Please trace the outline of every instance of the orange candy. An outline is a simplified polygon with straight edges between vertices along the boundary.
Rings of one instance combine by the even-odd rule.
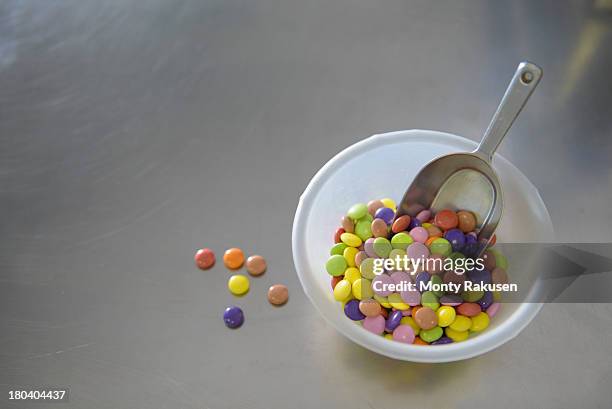
[[[331,284],[332,290],[334,289],[338,282],[342,280],[344,276],[333,276],[331,280]]]
[[[443,237],[443,235],[442,230],[438,227],[434,225],[431,225],[426,228],[430,237]]]
[[[242,250],[238,248],[231,248],[226,250],[223,257],[223,261],[226,267],[230,269],[238,269],[243,265],[245,258],[244,254]]]
[[[337,229],[334,235],[334,242],[336,243],[340,243],[341,241],[341,235],[347,231],[343,228],[341,227]]]
[[[414,340],[413,344],[418,345],[430,345],[427,342],[423,341],[420,337],[416,336]]]
[[[473,231],[476,227],[477,222],[475,217],[473,213],[468,211],[464,210],[457,212],[458,222],[458,227],[463,233],[467,233]]]
[[[426,240],[425,245],[428,247],[430,247],[434,240],[438,239],[440,237],[435,236],[431,236]]]
[[[436,225],[444,230],[452,229],[458,226],[459,220],[457,215],[453,210],[445,209],[440,211],[435,215],[434,222]]]

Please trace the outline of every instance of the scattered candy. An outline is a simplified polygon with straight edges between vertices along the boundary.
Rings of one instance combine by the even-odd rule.
[[[234,329],[239,327],[243,324],[244,320],[244,313],[239,307],[235,306],[231,306],[226,308],[223,315],[223,319],[227,327]]]
[[[247,293],[249,289],[249,281],[247,277],[243,275],[238,274],[230,277],[228,281],[228,288],[231,293],[238,296]]]
[[[266,260],[261,256],[257,255],[254,255],[249,257],[246,261],[246,268],[249,274],[253,276],[259,276],[263,274],[266,270],[267,266]]]
[[[205,270],[211,268],[215,263],[215,255],[212,250],[208,248],[198,249],[194,257],[195,262],[197,266],[201,269]]]
[[[268,291],[267,297],[269,302],[274,305],[279,306],[285,304],[287,301],[289,296],[288,289],[285,285],[279,284],[275,284],[270,287]]]
[[[387,198],[353,205],[340,221],[340,226],[334,234],[334,243],[325,267],[330,276],[334,299],[342,303],[345,315],[352,321],[360,322],[365,330],[394,341],[416,345],[440,345],[466,341],[474,334],[486,330],[501,307],[499,292],[466,287],[487,284],[508,284],[507,259],[497,250],[492,248],[493,239],[484,254],[481,268],[449,269],[443,265],[445,261],[461,262],[474,257],[479,252],[476,215],[469,211],[445,209],[435,212],[429,209],[422,210],[414,218],[404,214],[396,219],[397,205],[393,200]],[[399,263],[406,256],[414,260],[422,259],[433,263],[429,265],[410,265],[413,269],[409,272],[399,267]],[[441,284],[454,284],[464,289],[442,288]],[[413,288],[402,288],[405,283],[410,283]],[[398,264],[386,263],[393,260]]]
[[[238,248],[231,248],[226,250],[223,257],[223,260],[226,267],[233,270],[238,269],[243,266],[244,260],[244,254],[242,250]]]

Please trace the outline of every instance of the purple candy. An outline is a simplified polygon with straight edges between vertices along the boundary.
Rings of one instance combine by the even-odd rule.
[[[452,247],[453,251],[461,251],[466,243],[465,235],[459,228],[454,228],[449,230],[444,233],[444,238],[449,241]]]
[[[420,286],[424,285],[429,282],[431,277],[429,273],[428,273],[424,271],[417,274],[415,282],[416,288],[421,293],[425,291],[425,290],[424,286],[423,288]]]
[[[486,291],[481,299],[476,302],[481,306],[481,310],[484,311],[493,303],[493,295],[490,291]]]
[[[416,216],[416,220],[417,218],[421,223],[426,222],[429,220],[430,220],[431,216],[432,215],[431,210],[428,209],[420,211]]]
[[[410,230],[416,227],[420,227],[422,224],[422,222],[415,217],[413,217],[410,222],[408,230]]]
[[[467,272],[467,275],[470,281],[477,284],[489,284],[492,282],[491,279],[491,274],[489,271],[485,270],[475,270],[477,269]]]
[[[382,207],[377,210],[374,217],[375,219],[378,218],[382,219],[388,226],[392,223],[395,216],[395,212],[391,209],[386,207]]]
[[[349,318],[354,321],[360,321],[364,319],[365,319],[365,315],[360,311],[359,306],[359,301],[354,299],[349,301],[345,304],[344,310],[345,314],[348,318]]]
[[[418,291],[414,290],[401,291],[400,296],[403,301],[410,306],[415,306],[420,304],[421,300],[421,295]]]
[[[440,304],[448,306],[457,306],[463,303],[463,298],[457,295],[456,295],[448,294],[450,295],[445,295],[440,298]]]
[[[442,337],[435,341],[431,342],[431,345],[436,345],[449,344],[453,342],[453,340],[446,336],[442,336]]]
[[[373,258],[379,258],[379,257],[374,250],[374,238],[370,238],[365,241],[364,246],[364,250],[368,256],[368,257]]]
[[[377,275],[372,281],[372,288],[375,294],[385,297],[393,292],[389,290],[388,285],[395,284],[392,278],[388,275],[383,273],[384,274]]]
[[[473,244],[477,243],[477,237],[475,233],[471,232],[465,235],[466,244]]]
[[[227,327],[234,329],[239,327],[243,324],[244,320],[244,316],[243,312],[239,307],[235,306],[231,306],[226,308],[223,315],[223,319]]]
[[[400,325],[400,322],[403,317],[402,311],[396,310],[392,312],[391,312],[388,317],[386,321],[385,328],[386,331],[391,332],[397,327]]]

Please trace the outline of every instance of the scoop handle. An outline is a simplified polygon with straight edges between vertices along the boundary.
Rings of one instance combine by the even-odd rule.
[[[543,73],[541,68],[534,64],[529,62],[521,62],[518,67],[478,147],[474,152],[483,159],[489,162],[492,160],[493,155],[503,139],[541,79]]]

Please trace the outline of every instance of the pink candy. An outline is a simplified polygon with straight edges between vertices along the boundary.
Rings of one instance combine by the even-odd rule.
[[[496,315],[499,310],[501,306],[501,304],[497,302],[496,302],[492,304],[486,309],[486,311],[487,315],[492,318],[492,317]]]
[[[409,234],[413,239],[415,241],[420,243],[424,243],[428,240],[429,235],[428,231],[424,228],[422,227],[414,227],[409,233]]]
[[[404,343],[411,344],[414,342],[415,336],[413,328],[409,325],[400,325],[394,330],[392,334],[393,340]]]
[[[375,334],[379,335],[384,332],[385,324],[385,318],[381,315],[373,317],[366,317],[363,321],[363,327],[367,330]]]

